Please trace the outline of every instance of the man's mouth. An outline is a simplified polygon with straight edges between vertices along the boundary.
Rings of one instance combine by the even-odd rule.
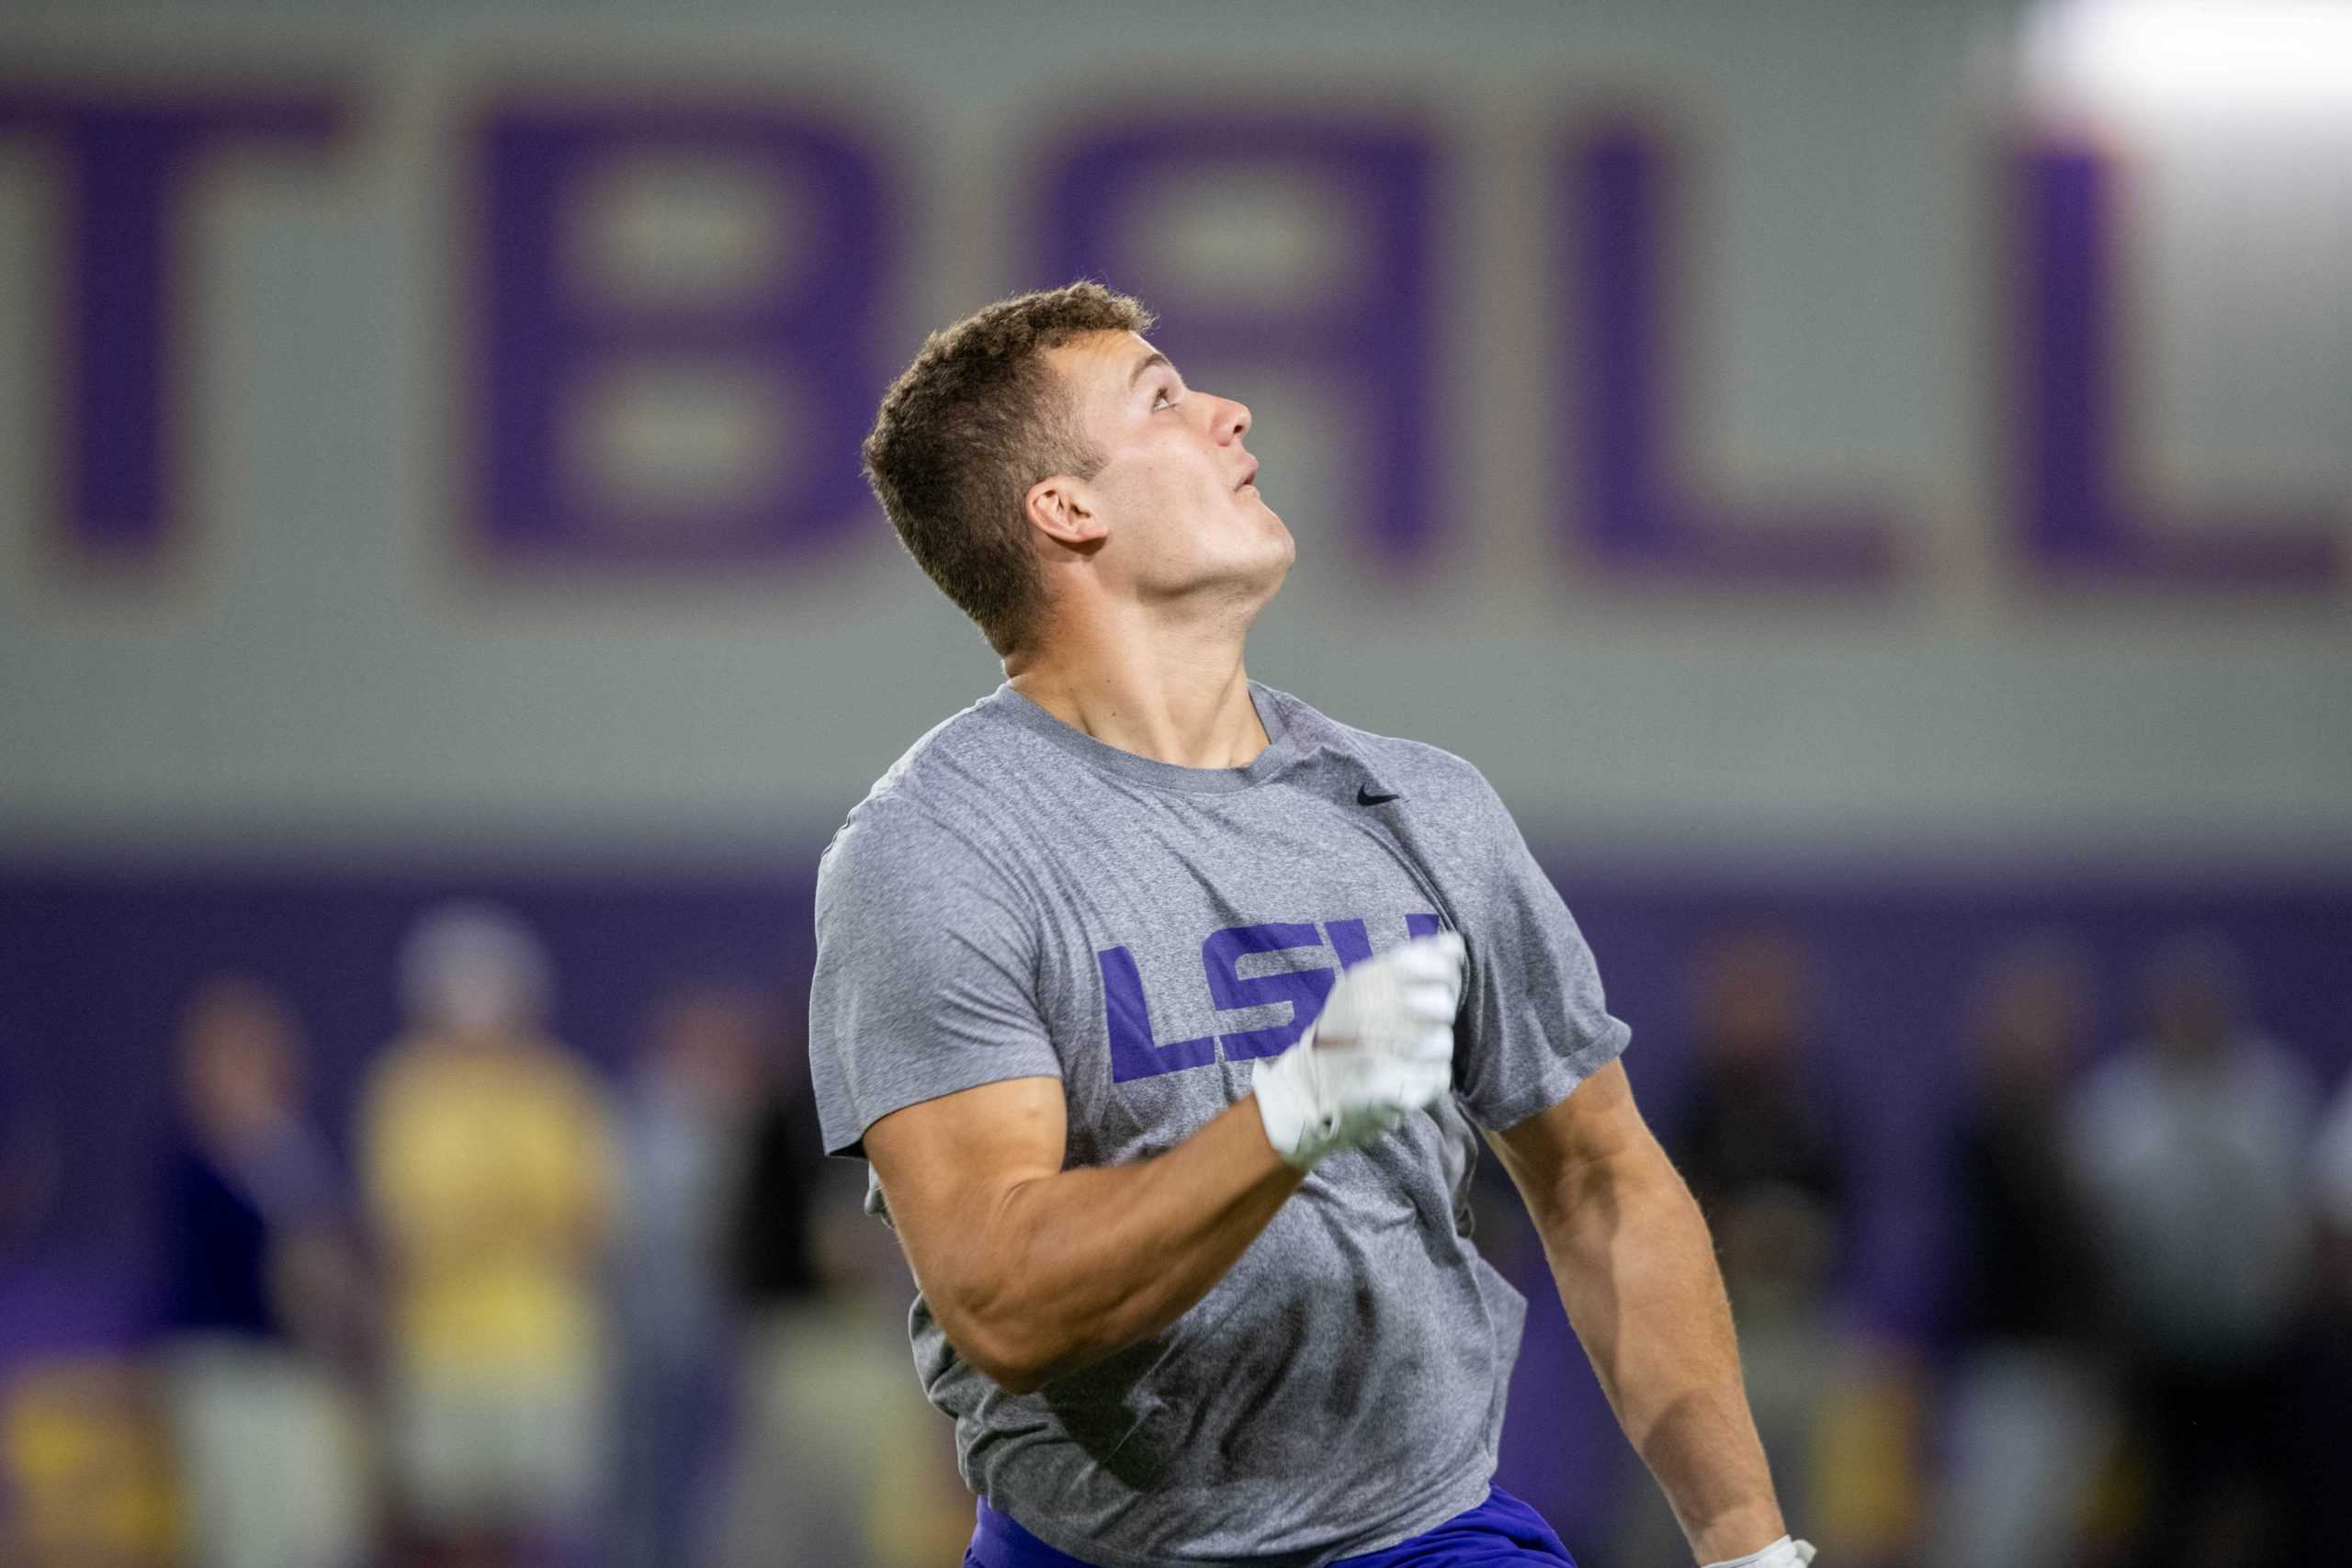
[[[1259,468],[1259,463],[1254,459],[1250,462],[1241,478],[1235,487],[1237,491],[1253,486]]]

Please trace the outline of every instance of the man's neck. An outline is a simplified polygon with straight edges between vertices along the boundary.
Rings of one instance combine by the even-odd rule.
[[[1048,648],[1006,660],[1009,684],[1058,719],[1105,744],[1154,761],[1194,768],[1246,767],[1271,742],[1250,698],[1239,637],[1184,638],[1086,636],[1063,627]]]

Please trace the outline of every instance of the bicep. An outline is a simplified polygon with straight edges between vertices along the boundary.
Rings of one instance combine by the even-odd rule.
[[[989,1292],[989,1224],[1007,1197],[1021,1185],[1058,1173],[1065,1155],[1066,1116],[1063,1083],[1056,1077],[1025,1077],[1001,1080],[926,1100],[893,1111],[866,1128],[863,1144],[917,1281],[944,1324],[973,1293]]]
[[[1540,1227],[1546,1230],[1567,1216],[1593,1184],[1671,1168],[1643,1117],[1621,1061],[1611,1061],[1555,1103],[1487,1137]]]

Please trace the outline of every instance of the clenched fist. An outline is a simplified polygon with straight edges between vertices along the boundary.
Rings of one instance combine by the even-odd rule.
[[[1308,1032],[1280,1055],[1255,1065],[1253,1088],[1269,1139],[1285,1162],[1303,1171],[1330,1151],[1363,1144],[1447,1093],[1451,1083],[1454,1021],[1462,998],[1466,951],[1458,932],[1442,931],[1412,940],[1350,967],[1340,976]]]

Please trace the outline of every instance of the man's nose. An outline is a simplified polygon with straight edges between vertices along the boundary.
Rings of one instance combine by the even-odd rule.
[[[1252,425],[1252,414],[1247,406],[1235,400],[1219,399],[1220,410],[1214,431],[1221,444],[1239,440]]]

